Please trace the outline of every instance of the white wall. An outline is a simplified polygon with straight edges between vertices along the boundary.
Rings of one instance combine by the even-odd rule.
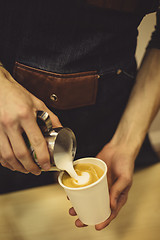
[[[155,12],[144,17],[143,20],[140,25],[138,29],[139,31],[138,39],[138,43],[136,52],[136,56],[138,65],[138,67],[140,63],[143,56],[144,52],[149,40],[150,40],[152,32],[154,31],[154,27],[156,23],[156,17]]]
[[[141,61],[144,54],[145,49],[148,42],[154,29],[154,27],[156,23],[156,17],[155,13],[154,13],[146,16],[141,23],[139,27],[138,46],[137,45],[136,55],[138,66],[139,66]],[[157,151],[160,151],[160,111],[159,111],[151,126],[149,133],[150,138],[154,146]]]

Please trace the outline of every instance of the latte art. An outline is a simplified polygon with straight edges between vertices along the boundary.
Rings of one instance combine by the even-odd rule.
[[[95,182],[100,178],[101,178],[104,172],[101,168],[96,165],[88,163],[79,163],[75,165],[74,168],[78,176],[78,179],[75,179],[70,176],[66,172],[64,173],[62,178],[62,182],[65,186],[73,188],[77,188],[87,186]]]
[[[88,183],[88,182],[90,178],[90,174],[86,172],[82,172],[80,176],[78,174],[78,178],[77,179],[73,179],[74,183],[78,185],[82,185]]]

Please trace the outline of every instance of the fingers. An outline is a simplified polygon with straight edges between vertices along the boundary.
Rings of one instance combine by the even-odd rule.
[[[102,223],[95,225],[95,229],[97,230],[101,230],[107,226],[108,226],[111,221],[116,217],[114,216],[116,215],[112,214],[111,215],[107,220]],[[81,219],[77,219],[75,222],[75,225],[78,227],[85,227],[88,225],[86,225],[79,220]],[[77,215],[73,207],[69,209],[69,213],[71,216],[75,216]]]
[[[1,157],[1,161],[0,161],[2,166],[5,167],[9,168],[11,170],[16,170],[24,173],[28,173],[28,172],[23,166],[16,158],[14,154],[9,141],[7,136],[1,131],[0,138],[0,147]]]
[[[107,227],[114,219],[118,214],[121,208],[125,203],[127,200],[127,196],[124,195],[123,201],[119,201],[117,205],[117,208],[113,209],[112,208],[111,214],[109,218],[103,222],[99,224],[95,225],[95,229],[99,231]]]
[[[62,125],[59,120],[59,119],[53,112],[49,110],[43,102],[35,97],[35,96],[30,93],[31,96],[33,101],[36,108],[36,110],[41,110],[48,113],[51,120],[52,124],[54,128],[62,127]]]
[[[47,144],[44,137],[41,132],[35,120],[35,116],[31,114],[26,118],[22,120],[21,124],[32,146],[36,153],[37,160],[42,169],[46,170],[46,171],[50,169],[50,158],[48,150]],[[33,164],[32,165],[33,167]]]
[[[62,124],[60,122],[58,117],[54,114],[53,115],[53,111],[52,113],[48,108],[44,108],[47,109],[44,111],[48,112],[49,115],[52,122],[53,127],[55,128],[62,127]]]
[[[84,224],[79,220],[81,219],[78,219],[75,221],[75,225],[78,227],[85,227],[88,226]],[[69,209],[69,214],[72,216],[76,216],[77,215],[73,207]]]
[[[79,220],[81,219],[77,219],[75,222],[75,225],[80,228],[82,227],[86,227],[89,226],[84,224]]]
[[[32,174],[39,175],[41,172],[40,168],[35,163],[32,158],[30,153],[25,143],[20,131],[15,131],[17,132],[9,132],[8,135],[11,142],[12,149],[17,160],[17,164],[19,164],[19,166],[12,166],[16,169],[15,170],[22,172],[22,168],[20,168],[20,164],[27,172],[31,172]]]
[[[116,215],[115,211],[113,211],[108,219],[103,222],[99,224],[95,225],[95,229],[99,231],[103,229],[109,225],[112,220],[116,217]]]
[[[73,207],[69,209],[69,214],[72,216],[76,216],[77,215]]]
[[[5,162],[1,163],[4,165],[7,163],[14,169],[21,172],[30,172],[38,176],[41,172],[38,166],[34,162],[29,152],[21,134],[20,128],[23,128],[26,134],[36,153],[37,159],[41,167],[45,170],[49,170],[50,166],[50,158],[47,145],[45,140],[37,124],[35,114],[30,112],[31,113],[25,112],[28,114],[23,114],[19,119],[19,121],[17,121],[10,119],[4,123],[0,130],[1,144],[0,150],[1,152],[2,158]]]
[[[128,192],[131,186],[132,182],[132,180],[130,178],[120,177],[113,185],[110,190],[110,197],[111,209],[117,209],[117,207],[120,211],[120,209],[124,204],[126,201],[128,196]]]
[[[20,85],[11,78],[13,77],[5,75],[5,79],[6,78],[3,82],[3,90],[0,96],[1,103],[0,116],[0,153],[2,156],[1,164],[6,167],[22,172],[30,172],[37,175],[41,173],[40,169],[34,162],[28,150],[21,134],[20,128],[25,132],[31,144],[35,151],[39,165],[46,171],[50,169],[50,158],[46,141],[40,130],[36,120],[35,112],[38,110],[48,111],[51,116],[52,122],[57,126],[61,126],[60,122],[56,116],[48,110],[44,103],[35,97]]]
[[[0,164],[4,167],[9,169],[13,171],[15,171],[13,167],[12,169],[12,166],[5,161],[6,160],[0,159]]]
[[[96,225],[95,228],[97,230],[101,230],[108,226],[111,222],[118,214],[123,205],[126,203],[128,197],[128,193],[131,186],[131,181],[128,177],[128,179],[121,177],[114,183],[110,190],[110,197],[111,213],[110,217],[105,221],[102,223]]]

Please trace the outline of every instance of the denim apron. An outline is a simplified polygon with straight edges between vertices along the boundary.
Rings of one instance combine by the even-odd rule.
[[[8,66],[8,70],[12,73],[13,66],[15,61],[31,67],[61,74],[68,74],[89,71],[96,71],[99,77],[97,94],[95,104],[71,109],[60,110],[49,106],[52,111],[58,116],[63,126],[70,127],[75,133],[77,140],[77,153],[75,159],[82,157],[92,156],[96,156],[103,146],[110,141],[116,129],[124,110],[133,86],[135,82],[137,67],[136,69],[135,52],[138,32],[137,28],[141,21],[144,15],[140,14],[123,13],[116,11],[99,8],[86,4],[85,1],[71,1],[60,0],[58,1],[39,1],[38,6],[34,1],[30,7],[28,3],[25,9],[25,18],[23,15],[23,27],[21,27],[19,39],[16,46],[16,53],[12,53],[13,57],[11,62],[7,59],[3,61]],[[136,166],[145,166],[157,162],[158,159],[151,146],[147,135],[136,161]],[[50,180],[42,180],[44,184],[52,181],[52,176]],[[30,178],[37,178],[33,176]]]

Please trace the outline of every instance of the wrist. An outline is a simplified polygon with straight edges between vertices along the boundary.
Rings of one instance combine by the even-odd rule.
[[[147,133],[147,130],[144,129],[140,126],[136,126],[136,123],[132,123],[128,124],[127,123],[122,121],[118,126],[118,127],[111,141],[111,142],[113,146],[117,146],[122,149],[128,154],[132,156],[132,159],[136,160],[135,159],[139,152],[145,137]]]
[[[160,106],[160,93],[159,95],[160,87],[160,71],[158,66],[160,58],[160,51],[154,50],[147,52],[140,67],[137,75],[135,84],[132,90],[127,104],[125,110],[114,135],[111,143],[116,145],[118,144],[125,149],[127,148],[131,153],[134,157],[136,157],[141,147],[145,137],[152,122],[157,113]]]

